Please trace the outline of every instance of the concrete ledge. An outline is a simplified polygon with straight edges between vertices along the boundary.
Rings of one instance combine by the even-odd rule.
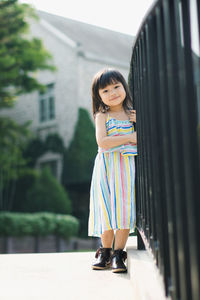
[[[146,250],[137,250],[137,237],[133,236],[134,237],[129,237],[127,244],[126,249],[128,255],[128,259],[127,263],[128,267],[128,271],[133,289],[134,292],[133,299],[146,300],[170,300],[171,298],[165,296],[164,282],[154,261],[151,254]]]

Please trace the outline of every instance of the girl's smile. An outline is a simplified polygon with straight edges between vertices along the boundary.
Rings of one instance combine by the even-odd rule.
[[[126,96],[126,93],[124,88],[121,82],[117,82],[113,84],[111,84],[102,89],[99,89],[99,94],[104,104],[110,107],[114,106],[119,105],[121,106]]]

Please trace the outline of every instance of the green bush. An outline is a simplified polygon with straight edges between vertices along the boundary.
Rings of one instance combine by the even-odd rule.
[[[94,163],[95,156],[97,153],[97,145],[95,135],[95,130],[94,125],[91,120],[88,111],[82,108],[79,108],[79,112],[77,124],[76,124],[74,136],[70,145],[67,150],[64,154],[64,159],[63,178],[62,183],[66,186],[70,184],[79,184],[86,183],[90,182]]]
[[[25,211],[30,212],[38,212],[45,211],[64,214],[69,214],[71,211],[71,202],[68,195],[66,191],[63,187],[54,177],[49,169],[50,168],[44,168],[29,190],[27,192],[27,200],[25,204]]]
[[[29,214],[29,220],[31,224],[32,234],[33,235],[39,235],[41,236],[51,234],[55,232],[56,228],[56,219],[55,221],[56,216],[55,214],[46,212],[38,212],[40,213]]]
[[[25,208],[27,205],[27,193],[32,187],[35,183],[38,178],[39,174],[39,172],[35,169],[30,169],[28,173],[27,171],[27,174],[18,179],[16,183],[16,187],[13,200],[12,209],[10,209],[14,212],[26,212],[25,209]]]
[[[38,137],[35,137],[30,140],[23,154],[24,157],[28,163],[29,167],[34,167],[36,163],[38,158],[48,151],[51,151],[55,153],[59,153],[63,154],[65,149],[63,139],[57,134],[59,133],[53,133],[48,135],[44,141]]]
[[[62,236],[62,237],[67,239],[70,236],[74,236],[77,234],[79,226],[79,222],[78,219],[70,215],[64,215],[66,216],[61,215],[57,215],[56,218],[56,223],[57,223],[55,232],[58,236]]]
[[[79,227],[79,221],[75,217],[68,215],[62,215],[44,212],[45,213],[35,213],[31,214],[29,213],[18,213],[4,212],[0,212],[0,236],[25,236],[29,235],[36,236],[43,236],[51,234],[55,234],[66,239],[77,235]]]

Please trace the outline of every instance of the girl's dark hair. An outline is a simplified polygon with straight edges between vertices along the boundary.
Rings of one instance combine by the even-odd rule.
[[[114,83],[120,82],[123,86],[125,90],[126,94],[126,95],[125,99],[123,103],[123,106],[125,110],[130,110],[132,106],[132,102],[128,86],[124,78],[121,73],[117,70],[109,68],[100,71],[94,76],[92,84],[92,92],[93,112],[94,117],[96,113],[100,111],[104,113],[109,110],[109,106],[105,105],[101,99],[100,95],[99,94],[99,89],[103,89],[107,86],[111,84],[116,84]]]

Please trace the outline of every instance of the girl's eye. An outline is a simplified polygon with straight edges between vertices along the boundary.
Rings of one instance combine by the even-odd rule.
[[[109,90],[104,90],[103,93],[107,93],[108,91]]]
[[[114,87],[116,88],[115,89],[119,88],[121,86],[118,85]]]

